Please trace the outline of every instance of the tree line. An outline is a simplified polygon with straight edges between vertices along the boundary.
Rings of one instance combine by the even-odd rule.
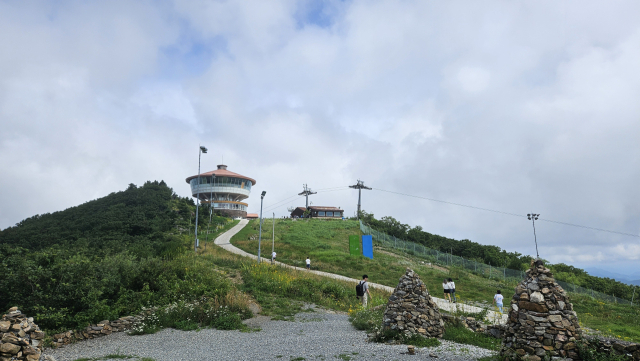
[[[457,240],[430,233],[426,231],[420,226],[411,227],[407,224],[402,223],[391,216],[386,216],[376,220],[373,214],[362,211],[360,218],[363,222],[376,230],[401,239],[421,244],[426,247],[497,267],[504,267],[523,271],[527,270],[533,257],[529,255],[524,255],[517,252],[509,252],[497,246],[480,244],[467,239]],[[631,300],[635,287],[612,279],[593,276],[579,268],[561,263],[555,265],[545,261],[546,265],[553,271],[554,277],[558,280],[575,284],[588,289],[625,299]]]

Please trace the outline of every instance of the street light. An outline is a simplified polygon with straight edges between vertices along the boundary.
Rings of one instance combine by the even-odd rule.
[[[266,191],[263,191],[261,194],[261,199],[260,218],[260,227],[259,240],[258,259],[258,263],[262,262],[261,261],[261,244],[262,224],[262,217],[263,201],[265,194],[266,196]]]
[[[210,189],[209,206],[210,216],[209,223],[207,227],[207,234],[205,244],[205,253],[206,251],[206,245],[209,240],[208,239],[212,220],[213,206],[212,197],[213,183],[216,175],[212,175],[212,181],[210,184]]]
[[[535,229],[535,220],[537,220],[540,214],[536,214],[532,213],[531,214],[527,214],[528,219],[531,220],[532,220],[533,226],[534,235],[534,239],[536,247],[536,253],[538,259],[539,257],[537,243],[537,239]]]
[[[197,252],[198,242],[198,233],[197,235],[198,227],[198,214],[199,204],[200,176],[201,154],[203,153],[207,154],[207,148],[203,146],[199,146],[199,163],[198,168],[197,189],[196,211],[195,230],[194,252]]]

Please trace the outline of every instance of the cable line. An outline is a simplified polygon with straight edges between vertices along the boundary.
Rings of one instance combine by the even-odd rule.
[[[451,202],[445,201],[424,197],[413,195],[397,192],[373,188],[374,190],[406,196],[416,198],[442,203],[454,205],[468,208],[481,210],[491,212],[508,215],[518,217],[526,217],[526,215],[518,214],[507,212],[500,211],[484,208],[467,205]]]
[[[272,204],[266,207],[265,210],[266,211],[270,210],[270,209],[278,206],[282,204],[280,203],[285,203],[293,199],[294,198],[299,198],[298,195],[294,195],[285,199]]]
[[[609,230],[592,227],[580,225],[569,223],[540,218],[541,221],[543,221],[575,227],[588,229],[611,233],[616,234],[629,236],[633,237],[640,238],[640,235],[638,235],[627,233]]]
[[[434,199],[426,197],[419,196],[403,193],[379,189],[380,188],[373,188],[373,190],[411,197],[421,199],[463,207],[485,211],[501,214],[517,217],[528,217],[525,215],[501,211],[478,207],[457,203]],[[640,235],[633,234],[621,232],[586,226],[580,225],[564,222],[547,219],[540,218],[540,220],[552,223],[587,229],[616,234],[629,236],[637,238],[640,238]]]

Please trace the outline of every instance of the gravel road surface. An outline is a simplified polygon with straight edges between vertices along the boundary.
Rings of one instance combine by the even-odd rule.
[[[492,355],[492,351],[442,340],[442,346],[431,348],[416,348],[416,355],[406,355],[407,347],[403,345],[390,345],[367,342],[366,332],[357,330],[348,322],[348,316],[316,308],[315,312],[298,313],[294,321],[271,321],[265,316],[250,320],[251,326],[259,326],[262,330],[253,332],[226,331],[211,329],[205,329],[198,331],[183,331],[167,329],[152,335],[130,336],[125,333],[116,333],[100,338],[80,342],[55,350],[48,350],[44,354],[54,356],[57,361],[72,361],[81,358],[101,358],[108,355],[116,354],[134,356],[131,360],[150,358],[157,361],[240,360],[279,360],[284,361],[321,360],[475,360],[480,357]],[[436,354],[438,358],[430,358],[430,353]]]

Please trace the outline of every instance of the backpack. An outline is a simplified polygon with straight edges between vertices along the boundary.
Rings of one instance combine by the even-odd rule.
[[[359,297],[364,296],[364,290],[363,283],[361,280],[356,287],[356,295]]]

